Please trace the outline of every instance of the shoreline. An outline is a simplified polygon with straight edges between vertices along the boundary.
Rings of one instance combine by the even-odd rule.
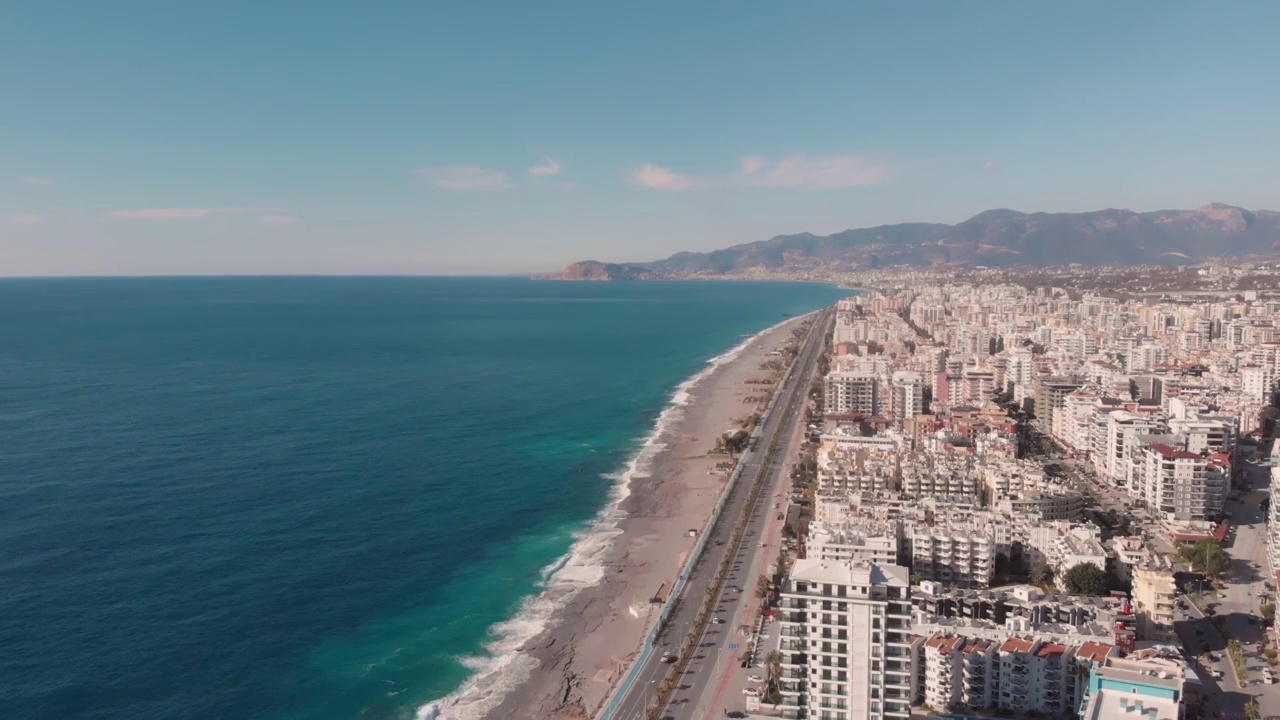
[[[633,457],[620,470],[608,503],[578,535],[568,553],[544,569],[544,586],[524,601],[513,617],[492,627],[493,639],[486,645],[492,656],[474,660],[477,672],[451,695],[418,708],[417,720],[478,720],[482,718],[586,718],[596,714],[637,655],[663,606],[648,601],[661,587],[664,594],[678,577],[696,540],[687,530],[703,531],[728,479],[728,471],[715,470],[728,456],[708,454],[717,436],[754,411],[756,404],[743,401],[767,387],[746,381],[769,376],[759,365],[790,338],[790,329],[809,314],[786,319],[751,336],[717,356],[677,386]]]

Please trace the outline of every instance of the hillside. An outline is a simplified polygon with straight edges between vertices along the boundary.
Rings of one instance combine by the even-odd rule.
[[[659,279],[659,275],[646,267],[632,264],[604,263],[593,261],[584,261],[571,264],[560,273],[549,275],[543,278],[549,280],[576,281],[608,281],[631,280],[648,280]]]
[[[1237,257],[1280,252],[1280,213],[1265,210],[1253,211],[1216,203],[1188,211],[1169,210],[1144,213],[1113,209],[1082,213],[1024,213],[1006,209],[989,210],[957,225],[912,223],[848,230],[823,237],[807,233],[785,235],[706,253],[683,252],[643,266],[645,271],[665,276],[712,275],[769,272],[843,271],[900,265],[915,266],[945,265],[1007,267],[1017,266],[1183,264],[1211,257]]]

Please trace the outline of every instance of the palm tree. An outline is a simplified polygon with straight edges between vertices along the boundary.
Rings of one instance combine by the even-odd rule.
[[[759,575],[756,592],[758,597],[762,599],[768,596],[771,589],[771,582],[767,575]]]
[[[1247,720],[1260,720],[1261,716],[1261,710],[1256,698],[1252,698],[1245,704],[1245,713]]]

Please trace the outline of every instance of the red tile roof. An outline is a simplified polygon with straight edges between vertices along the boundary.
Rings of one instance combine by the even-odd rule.
[[[1034,646],[1033,642],[1019,638],[1009,638],[1000,646],[1000,653],[1023,653],[1030,652]]]
[[[1201,459],[1200,455],[1179,449],[1164,443],[1157,443],[1150,445],[1150,448],[1164,457],[1170,459]]]
[[[1077,657],[1093,662],[1100,663],[1104,661],[1115,647],[1109,644],[1087,641],[1078,648],[1075,653]]]
[[[1037,657],[1046,658],[1052,655],[1060,655],[1064,654],[1066,650],[1065,646],[1052,643],[1046,643],[1039,648],[1036,654]]]

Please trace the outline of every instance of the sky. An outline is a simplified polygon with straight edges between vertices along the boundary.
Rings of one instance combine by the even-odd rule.
[[[545,272],[577,260],[644,261],[804,231],[819,233],[902,222],[959,222],[990,207],[1066,213],[1116,206],[1140,211],[1221,203],[1280,210],[1280,58],[1275,39],[1280,3],[1270,2],[771,2],[297,2],[286,0],[205,3],[12,0],[0,6],[0,275],[275,274],[464,274]]]

